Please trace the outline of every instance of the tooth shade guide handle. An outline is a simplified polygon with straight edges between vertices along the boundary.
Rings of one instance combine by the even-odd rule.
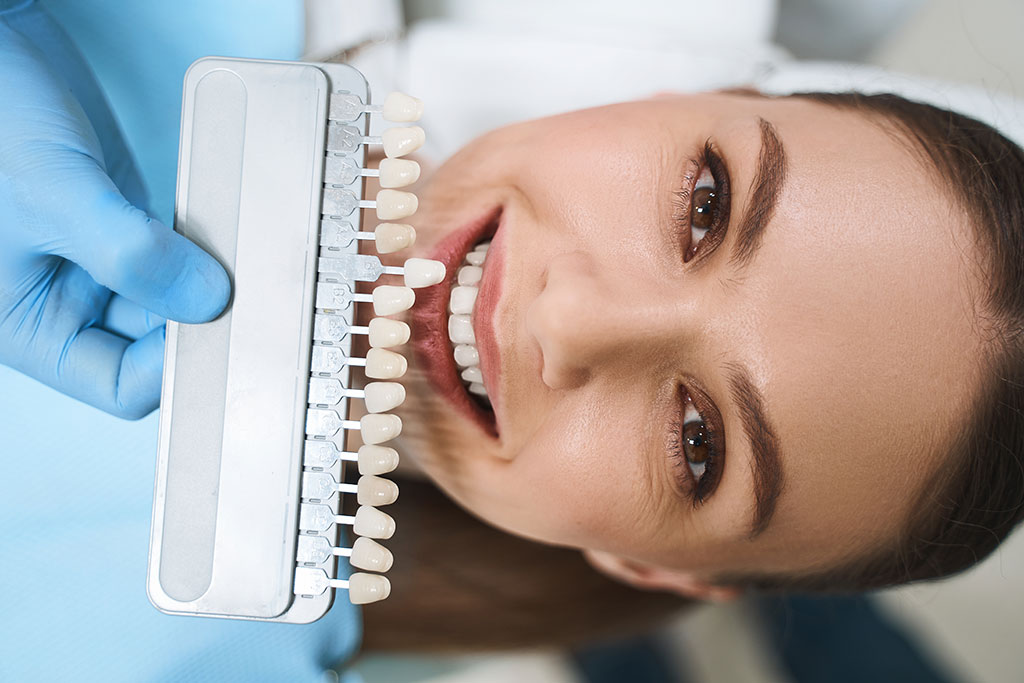
[[[364,113],[368,114],[379,113],[387,121],[399,123],[415,122],[421,118],[423,111],[423,103],[419,99],[397,91],[390,93],[381,105],[371,104],[366,104],[355,94],[339,91],[331,94],[329,104],[329,119],[336,121],[347,122],[354,121]]]
[[[322,594],[330,588],[349,590],[350,599],[353,604],[363,604],[386,599],[390,593],[390,583],[386,577],[374,574],[358,573],[352,574],[348,580],[342,579],[331,579],[322,569],[313,567],[296,567],[294,590],[295,595],[314,597]]]

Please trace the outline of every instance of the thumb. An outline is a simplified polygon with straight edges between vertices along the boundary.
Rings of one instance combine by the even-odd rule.
[[[51,252],[79,264],[100,284],[162,317],[188,323],[204,322],[217,316],[227,304],[230,292],[229,276],[217,261],[195,244],[130,204],[100,167],[90,160],[83,160],[84,168],[66,178],[65,209],[52,218],[64,224],[53,226],[54,232],[64,238],[55,240]]]

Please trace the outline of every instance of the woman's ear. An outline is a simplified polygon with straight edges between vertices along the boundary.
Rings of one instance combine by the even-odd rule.
[[[734,599],[743,593],[740,588],[717,586],[700,579],[691,572],[663,568],[620,557],[606,552],[586,550],[583,555],[593,567],[612,578],[639,589],[668,591],[690,598],[720,602]]]

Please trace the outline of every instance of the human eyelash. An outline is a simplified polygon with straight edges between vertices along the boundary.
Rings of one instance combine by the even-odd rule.
[[[723,159],[709,138],[695,159],[691,161],[683,179],[683,187],[674,193],[674,205],[673,220],[679,241],[683,246],[683,261],[687,262],[708,253],[722,241],[728,224],[730,204],[729,175]],[[711,199],[713,215],[709,226],[698,228],[707,230],[696,246],[692,246],[695,212],[694,201],[696,193],[700,190],[710,190],[703,195],[706,202]],[[703,176],[705,170],[709,172],[713,181],[713,190],[707,187],[698,188],[698,183]]]
[[[669,456],[678,469],[685,470],[680,478],[679,488],[695,508],[703,504],[716,488],[721,476],[725,452],[721,429],[713,426],[713,422],[705,418],[705,411],[701,411],[685,388],[680,387],[679,394],[678,409],[670,424],[668,443]],[[702,465],[703,469],[698,479],[690,467],[691,463],[686,452],[687,446],[691,448],[706,448],[703,462],[693,463]],[[689,436],[684,435],[685,428],[693,424],[700,424],[704,428]],[[691,408],[700,420],[686,419],[687,408]],[[700,438],[702,443],[695,447],[693,441],[695,436]]]

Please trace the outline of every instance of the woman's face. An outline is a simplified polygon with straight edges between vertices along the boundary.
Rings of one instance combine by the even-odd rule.
[[[792,572],[824,567],[892,538],[925,478],[938,467],[975,395],[980,344],[973,328],[973,229],[903,139],[864,116],[805,101],[711,94],[669,97],[592,109],[502,128],[476,140],[450,159],[420,188],[415,255],[443,259],[451,281],[478,239],[493,232],[471,318],[482,377],[494,414],[481,413],[457,375],[449,329],[449,282],[420,292],[412,317],[416,353],[412,354],[402,449],[460,504],[500,528],[541,541],[594,550],[703,575],[747,571]]]

